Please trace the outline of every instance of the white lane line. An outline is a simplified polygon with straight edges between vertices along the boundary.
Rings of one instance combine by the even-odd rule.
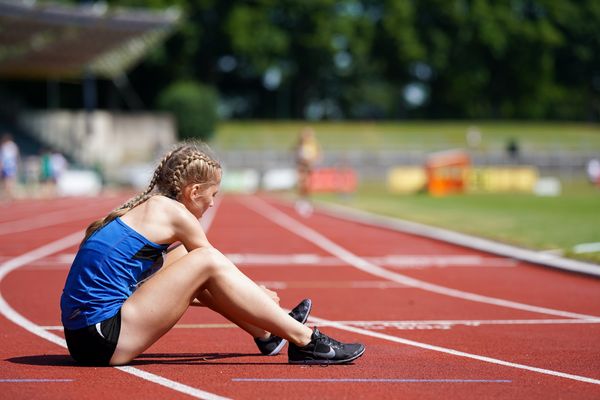
[[[598,317],[533,306],[474,294],[427,283],[385,270],[360,258],[313,230],[300,223],[263,201],[255,197],[248,199],[244,204],[272,221],[331,253],[347,261],[350,265],[369,273],[402,283],[406,283],[429,291],[463,299],[523,310],[572,318],[585,318],[594,319]],[[600,380],[551,370],[544,369],[464,352],[442,347],[414,341],[363,329],[341,324],[334,325],[336,328],[407,345],[495,364],[589,383],[600,385]],[[308,321],[323,322],[329,322],[322,319],[310,317]]]
[[[370,321],[332,321],[333,324],[349,325],[369,329],[381,329],[392,328],[403,329],[412,327],[427,326],[456,326],[477,327],[485,325],[509,326],[516,325],[557,325],[600,324],[600,319],[530,319],[516,320],[511,320],[392,320]],[[231,328],[237,328],[237,325],[230,323],[201,323],[199,324],[176,324],[173,328],[184,329],[208,329]],[[62,331],[62,326],[58,325],[41,326],[41,328],[47,330],[58,330]],[[314,324],[317,326],[331,326],[326,322]]]
[[[28,378],[20,379],[12,379],[8,378],[10,379],[0,379],[0,383],[42,383],[63,382],[72,382],[76,380],[74,379],[33,379],[35,378],[27,379]]]
[[[356,333],[402,344],[420,348],[485,362],[544,374],[593,384],[600,385],[600,380],[582,376],[520,364],[484,356],[464,352],[442,347],[419,342],[351,326],[348,325],[356,321],[342,321],[338,322],[319,318],[315,316],[310,316],[308,321],[319,326],[325,326]],[[556,323],[593,323],[589,320],[539,320],[542,321],[556,321]],[[188,326],[174,326],[181,328],[206,328],[205,324],[189,324]],[[235,324],[224,324],[228,326],[219,326],[219,328],[230,327],[235,327]],[[498,322],[502,320],[492,321],[484,321],[485,322]],[[525,321],[537,321],[535,320],[522,320]],[[45,327],[49,329],[54,327]],[[386,322],[384,321],[375,321],[378,322]],[[209,327],[214,329],[214,326]]]
[[[326,203],[319,203],[320,211],[339,218],[372,226],[377,226],[405,233],[437,240],[493,254],[510,257],[532,263],[595,276],[600,276],[600,269],[598,265],[562,257],[551,252],[543,251],[534,251],[448,230],[410,221],[378,215],[346,206]]]
[[[161,385],[178,392],[186,394],[199,399],[214,400],[227,400],[230,398],[224,397],[183,384],[163,377],[158,375],[129,366],[124,366],[120,367],[115,367],[115,368],[151,382]]]
[[[538,373],[546,375],[554,376],[597,385],[600,385],[600,380],[582,376],[555,371],[507,361],[485,356],[478,355],[443,347],[410,340],[399,337],[368,330],[363,329],[341,324],[337,324],[332,321],[325,320],[317,317],[311,316],[307,321],[322,323],[338,329],[356,333],[406,345],[448,354],[455,356],[467,358],[489,363]]]
[[[334,321],[334,323],[365,327],[376,327],[378,328],[410,326],[417,325],[450,325],[448,326],[462,325],[472,327],[476,327],[484,325],[562,325],[585,324],[600,324],[600,318],[596,319],[529,319],[489,320],[411,320],[389,321]]]
[[[233,323],[204,323],[202,324],[177,324],[172,328],[185,329],[212,329],[233,328],[240,328]],[[48,326],[41,326],[41,328],[48,330],[57,330],[62,331],[63,327],[59,325],[52,325]]]
[[[282,383],[298,382],[309,383],[511,383],[513,380],[499,379],[424,379],[380,378],[232,378],[231,382],[259,382]]]
[[[73,246],[80,242],[83,237],[83,232],[77,232],[63,238],[47,244],[38,248],[4,262],[0,266],[0,285],[5,276],[12,271],[36,260]],[[6,317],[6,318],[30,332],[62,347],[66,348],[66,343],[63,338],[48,332],[24,317],[13,309],[4,299],[0,290],[0,313]]]
[[[473,255],[392,255],[394,254],[377,257],[361,257],[364,259],[379,265],[385,265],[392,268],[407,269],[462,267],[494,267],[503,268],[516,266],[519,263],[514,259],[495,257],[484,257]],[[229,253],[225,255],[235,264],[244,265],[285,265],[330,266],[345,266],[346,262],[334,256],[323,256],[316,254],[277,254]]]
[[[390,268],[401,269],[449,268],[454,267],[464,268],[468,267],[485,268],[506,268],[518,266],[518,262],[513,259],[485,257],[465,255],[440,255],[436,256],[426,255],[385,255],[378,257],[361,257],[373,263]],[[286,267],[290,265],[310,267],[346,267],[347,263],[337,257],[303,253],[295,254],[266,254],[244,253],[228,253],[224,255],[235,264],[244,267]],[[43,269],[63,269],[71,264],[76,254],[61,254],[56,256],[38,260],[28,265],[28,268]],[[0,262],[7,260],[11,257],[0,255]],[[206,224],[205,233],[210,228],[210,224]]]
[[[1,223],[0,224],[0,235],[11,234],[18,232],[22,232],[51,226],[64,223],[70,221],[83,219],[90,216],[90,211],[98,210],[98,204],[92,204],[94,205],[83,208],[81,206],[73,207],[73,209],[68,209],[46,213],[42,215],[38,215],[28,218],[22,218],[17,220]]]
[[[83,232],[77,232],[63,238],[45,245],[14,258],[0,265],[0,283],[7,274],[16,269],[36,260],[50,255],[73,246],[80,242],[83,237]],[[186,385],[133,367],[115,367],[115,368],[143,379],[166,387],[172,390],[189,395],[198,399],[217,400],[222,400],[227,398]],[[40,326],[25,318],[11,307],[4,299],[0,291],[0,313],[9,320],[34,334],[60,346],[66,348],[66,343],[63,338],[47,331]]]
[[[363,281],[335,281],[330,280],[326,281],[258,281],[255,283],[263,285],[270,289],[283,290],[287,289],[312,288],[330,289],[343,288],[368,289],[388,289],[407,288],[408,286],[394,282],[386,281],[373,281],[369,280]]]
[[[319,233],[294,219],[257,197],[247,198],[243,204],[269,220],[312,243],[322,249],[345,261],[348,265],[352,266],[369,274],[434,293],[466,300],[525,311],[569,318],[599,318],[595,316],[530,305],[513,301],[496,298],[450,288],[420,280],[385,269],[356,255]]]

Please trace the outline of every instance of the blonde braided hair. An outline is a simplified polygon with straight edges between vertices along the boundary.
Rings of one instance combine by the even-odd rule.
[[[220,182],[221,166],[208,146],[201,142],[190,141],[178,144],[162,158],[155,170],[148,187],[142,192],[111,212],[107,216],[96,221],[89,225],[82,243],[86,241],[94,232],[155,195],[162,195],[180,201],[180,196],[184,187],[190,184],[201,184],[204,188]]]

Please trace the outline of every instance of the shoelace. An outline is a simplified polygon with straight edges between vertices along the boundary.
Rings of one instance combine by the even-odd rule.
[[[319,332],[319,335],[316,341],[318,343],[322,343],[331,347],[341,348],[343,345],[342,343],[334,339],[333,339],[326,335]]]

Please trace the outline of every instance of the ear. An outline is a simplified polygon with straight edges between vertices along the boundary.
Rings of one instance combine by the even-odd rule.
[[[202,193],[201,189],[200,184],[194,184],[190,186],[190,197],[194,198],[199,197]]]
[[[182,198],[193,199],[195,195],[194,186],[196,185],[186,185],[182,190],[180,195]]]

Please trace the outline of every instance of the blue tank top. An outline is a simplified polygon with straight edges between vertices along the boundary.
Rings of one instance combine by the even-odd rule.
[[[124,223],[120,218],[116,218],[89,237],[80,248],[70,269],[61,298],[61,318],[64,327],[68,329],[78,329],[92,325],[114,316],[128,297],[135,291],[139,284],[162,266],[162,255],[168,246],[153,243]]]

